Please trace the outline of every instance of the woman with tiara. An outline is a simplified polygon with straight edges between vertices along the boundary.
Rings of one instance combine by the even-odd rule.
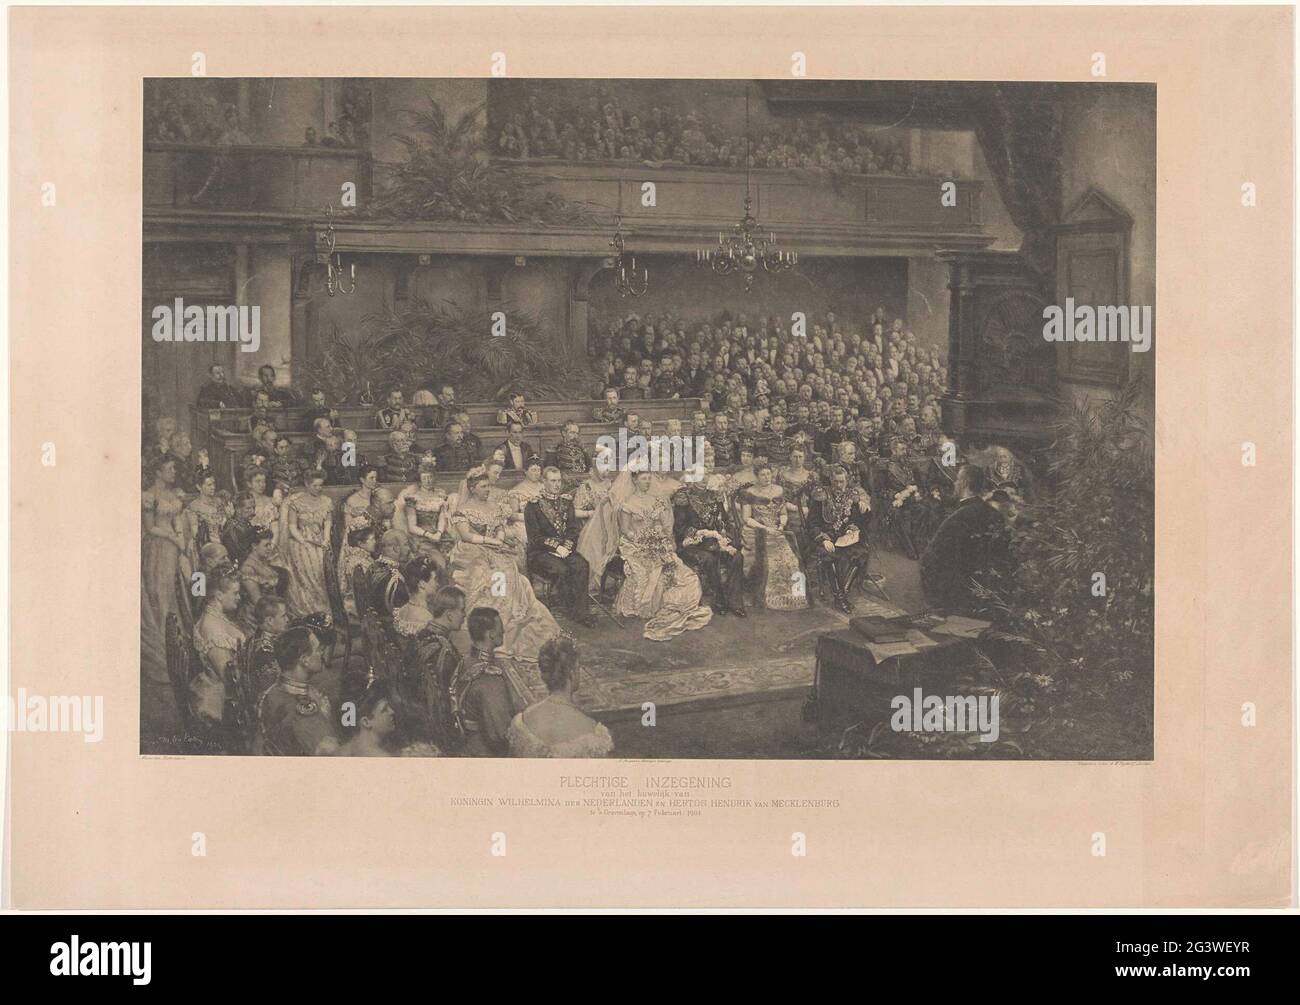
[[[299,617],[331,609],[325,583],[323,563],[333,511],[333,500],[323,493],[325,474],[314,468],[304,476],[304,491],[295,494],[286,501],[282,518],[282,539],[286,544],[285,553],[289,575],[287,598],[291,613]]]
[[[577,488],[574,499],[576,517],[586,521],[579,535],[576,550],[588,563],[590,574],[590,586],[594,589],[599,585],[604,569],[618,549],[617,503],[610,503],[611,491],[618,473],[612,448],[603,445],[597,447],[591,473]]]
[[[376,491],[379,486],[379,467],[366,463],[358,469],[359,488],[342,502],[345,532],[357,529],[368,524],[374,525],[373,506]]]
[[[798,444],[791,447],[789,455],[789,463],[777,473],[777,480],[784,492],[788,517],[788,528],[793,535],[801,553],[805,547],[805,528],[803,515],[807,507],[809,495],[816,485],[816,478],[812,470],[806,467],[807,453],[805,446]]]
[[[273,542],[277,550],[280,544],[278,535],[280,519],[279,507],[268,493],[268,476],[264,470],[257,469],[250,472],[247,479],[247,491],[253,495],[255,508],[251,522],[254,527],[263,527],[271,532]]]
[[[477,467],[468,474],[450,522],[455,544],[450,555],[453,582],[465,592],[467,610],[479,606],[492,607],[501,615],[505,630],[504,649],[513,656],[535,661],[542,643],[560,634],[560,628],[548,609],[538,601],[526,576],[519,571],[515,547],[508,539],[510,520],[502,506],[491,498],[488,471]]]
[[[673,530],[673,512],[667,497],[652,491],[653,480],[650,472],[639,465],[635,474],[624,470],[611,491],[611,500],[619,499],[617,514],[619,537],[618,549],[624,561],[625,579],[614,604],[617,614],[645,619],[643,634],[648,640],[663,641],[687,631],[704,627],[712,618],[712,609],[701,604],[702,588],[697,575],[678,557]],[[633,486],[629,495],[627,483]]]
[[[222,501],[218,495],[216,477],[210,469],[203,469],[194,474],[198,495],[186,505],[187,538],[190,543],[191,558],[197,559],[199,548],[210,542],[220,543],[220,535],[226,521],[226,512]]]
[[[393,528],[405,532],[419,555],[429,558],[438,567],[441,576],[445,574],[447,563],[444,547],[448,542],[449,497],[437,487],[435,479],[438,462],[432,457],[426,456],[419,461],[417,483],[406,486],[397,496],[392,521]]]
[[[737,497],[742,509],[744,549],[753,556],[753,570],[755,582],[754,599],[757,605],[772,610],[796,610],[808,607],[803,578],[797,557],[786,536],[788,517],[785,494],[781,485],[773,481],[771,465],[764,459],[754,466],[756,482],[740,490]]]

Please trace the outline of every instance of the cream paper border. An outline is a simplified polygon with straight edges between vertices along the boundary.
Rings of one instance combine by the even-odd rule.
[[[29,8],[11,9],[12,687],[41,693],[104,694],[108,727],[99,745],[72,735],[12,735],[11,901],[16,908],[570,906],[1285,906],[1294,902],[1291,613],[1293,11],[1289,8],[278,8]],[[1158,83],[1158,601],[1156,758],[1149,764],[718,761],[594,762],[149,758],[138,755],[138,567],[142,77],[186,75],[198,49],[211,76],[487,76],[490,53],[504,50],[512,77],[784,77],[795,49],[807,54],[810,77],[1090,81],[1091,53],[1104,50],[1110,79]],[[449,796],[565,797],[560,778],[571,774],[728,776],[731,798],[838,800],[838,808],[708,811],[699,819],[590,816],[577,809],[451,808]],[[1258,185],[1258,209],[1240,207],[1241,182]],[[1241,702],[1258,705],[1257,727],[1239,725]],[[41,207],[40,185],[57,182],[57,208]],[[1257,443],[1258,466],[1241,467],[1242,441]],[[57,443],[57,467],[41,466],[40,444]],[[791,856],[792,833],[806,834],[807,857]],[[507,855],[489,854],[494,832],[506,834]],[[207,856],[191,855],[193,833],[206,834]],[[1106,833],[1106,857],[1091,854],[1093,833]]]

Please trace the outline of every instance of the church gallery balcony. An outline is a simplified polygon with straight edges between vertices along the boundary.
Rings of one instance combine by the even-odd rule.
[[[719,231],[729,231],[741,219],[746,173],[728,168],[546,160],[502,161],[583,209],[583,217],[570,224],[501,223],[369,219],[363,214],[374,176],[384,170],[361,151],[326,147],[211,146],[160,143],[145,145],[144,202],[149,231],[192,230],[213,216],[307,223],[300,235],[309,247],[324,205],[337,205],[342,184],[355,181],[361,214],[336,217],[337,250],[361,253],[568,256],[606,255],[615,215],[622,217],[629,250],[644,253],[688,253],[715,242]],[[775,230],[781,245],[806,255],[930,255],[938,248],[982,248],[992,242],[982,229],[982,181],[955,179],[946,199],[941,178],[881,175],[833,175],[823,171],[762,169],[750,172],[749,189],[760,228]],[[647,182],[653,184],[653,206],[649,202]]]

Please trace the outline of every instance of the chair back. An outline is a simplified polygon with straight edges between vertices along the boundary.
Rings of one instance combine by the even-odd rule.
[[[182,570],[178,568],[176,575],[176,584],[178,611],[181,626],[187,639],[192,639],[195,626],[195,598],[191,595],[190,585]]]
[[[354,603],[354,607],[360,617],[365,609],[365,582],[362,568],[356,565],[349,574],[350,583],[346,584],[351,591]]]
[[[188,735],[193,735],[196,723],[191,709],[189,684],[192,674],[197,671],[192,646],[192,629],[186,629],[180,616],[173,612],[166,615],[164,635],[167,672],[184,730]]]
[[[330,539],[333,549],[337,552],[341,550],[342,545],[346,531],[346,507],[340,503],[332,511],[330,531]]]
[[[333,547],[327,544],[324,549],[323,560],[323,574],[332,617],[335,625],[341,629],[348,624],[348,616],[344,604],[338,576],[338,569],[336,555]]]
[[[257,704],[256,683],[253,672],[253,664],[255,649],[255,636],[251,636],[237,649],[230,673],[231,705],[234,723],[243,752],[249,752],[257,729]]]

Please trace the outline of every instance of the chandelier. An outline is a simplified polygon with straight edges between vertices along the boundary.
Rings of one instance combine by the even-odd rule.
[[[717,247],[697,250],[697,265],[708,265],[715,274],[728,275],[738,271],[745,276],[745,293],[751,293],[755,276],[760,266],[768,273],[784,272],[793,268],[798,262],[798,253],[777,249],[775,234],[770,232],[765,238],[762,234],[755,234],[758,224],[752,213],[752,198],[750,194],[750,150],[749,95],[746,89],[746,168],[744,206],[743,216],[730,235],[719,232]]]
[[[608,244],[616,253],[609,266],[615,270],[615,285],[620,297],[639,297],[648,291],[648,268],[644,268],[638,284],[636,264],[634,256],[629,257],[625,251],[624,237],[621,232],[621,215],[616,220],[616,232]]]
[[[344,283],[344,270],[340,255],[336,250],[337,238],[333,222],[333,205],[326,205],[327,229],[317,235],[317,248],[323,248],[323,252],[318,251],[318,262],[322,258],[327,270],[325,288],[328,295],[332,297],[337,293],[347,295],[353,293],[356,287],[355,276],[355,263],[351,263],[346,273],[351,282],[350,289]]]

